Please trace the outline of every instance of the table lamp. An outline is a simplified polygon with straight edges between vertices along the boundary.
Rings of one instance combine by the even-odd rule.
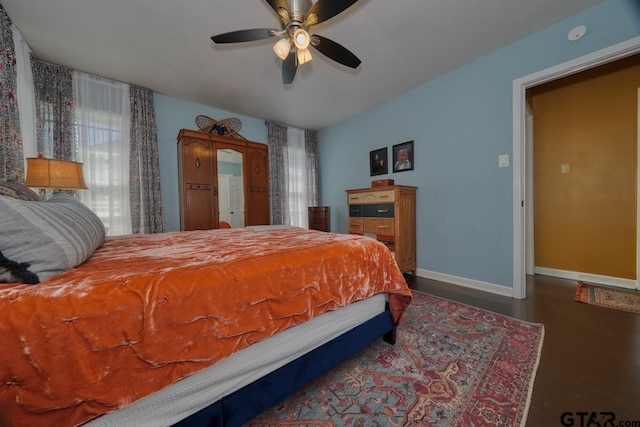
[[[83,174],[83,164],[78,162],[56,159],[38,157],[36,158],[27,158],[27,176],[25,182],[26,186],[40,189],[40,193],[44,200],[46,189],[53,189],[54,193],[60,190],[67,189],[87,189]]]

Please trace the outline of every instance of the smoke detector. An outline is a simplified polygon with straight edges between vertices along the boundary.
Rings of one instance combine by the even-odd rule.
[[[567,38],[570,41],[576,41],[580,39],[584,36],[587,31],[587,30],[586,26],[582,25],[581,25],[574,28],[568,33]]]

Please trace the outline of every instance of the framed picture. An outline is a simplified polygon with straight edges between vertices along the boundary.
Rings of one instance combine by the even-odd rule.
[[[412,170],[414,169],[414,141],[409,141],[404,143],[394,145],[392,150],[393,154],[393,172],[400,172]]]
[[[372,176],[384,174],[388,174],[388,157],[387,146],[370,152],[370,175]]]

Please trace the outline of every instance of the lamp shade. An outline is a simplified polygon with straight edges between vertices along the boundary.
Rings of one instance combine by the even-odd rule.
[[[78,162],[64,160],[43,158],[27,158],[27,175],[25,183],[28,187],[39,188],[68,189],[87,189],[83,174],[83,164]]]
[[[288,56],[290,52],[291,48],[290,42],[289,39],[284,38],[286,39],[281,39],[274,45],[273,49],[276,54],[280,59],[285,60]]]

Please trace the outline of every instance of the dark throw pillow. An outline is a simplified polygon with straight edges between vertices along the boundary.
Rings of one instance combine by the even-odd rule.
[[[28,187],[16,181],[0,181],[0,195],[6,196],[22,200],[42,201],[41,197],[36,193]]]

